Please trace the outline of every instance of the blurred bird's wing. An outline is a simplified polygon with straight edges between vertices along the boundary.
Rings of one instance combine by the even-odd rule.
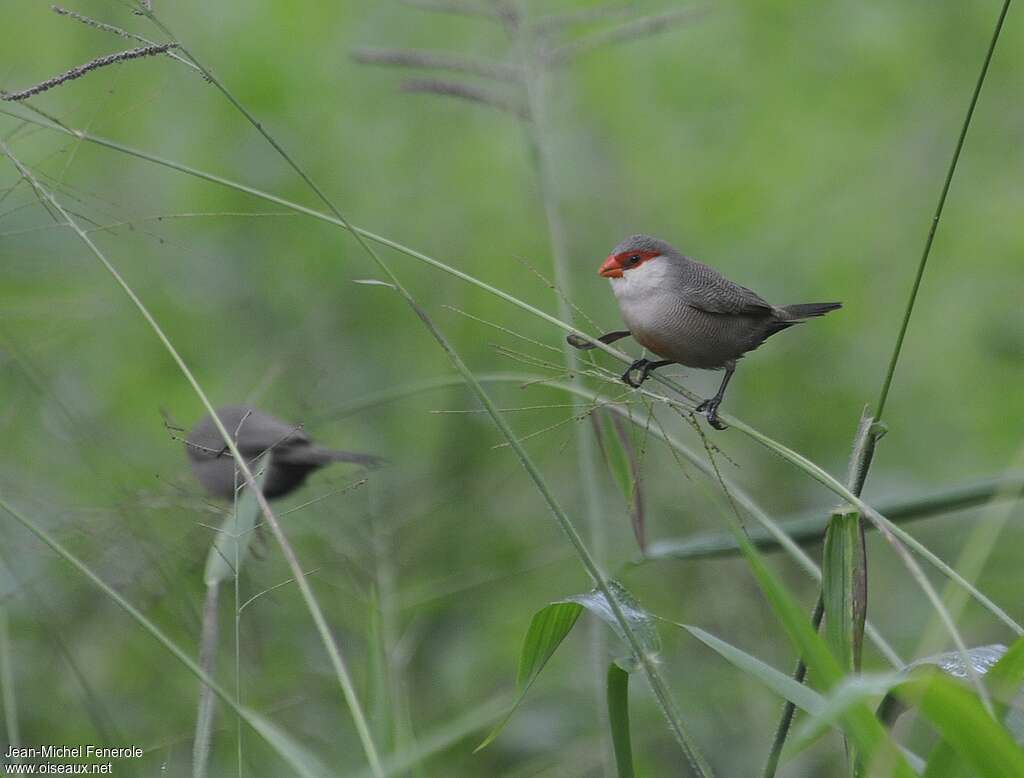
[[[241,454],[247,459],[253,459],[270,448],[276,452],[280,449],[297,445],[308,446],[311,440],[301,428],[284,422],[258,410],[242,406],[231,406],[217,410],[218,414],[228,433],[233,436]],[[190,456],[201,459],[223,455],[224,446],[222,437],[215,427],[211,418],[207,415],[196,427],[189,436]]]
[[[773,316],[774,312],[773,306],[752,290],[731,281],[713,268],[692,260],[682,292],[685,302],[690,306],[707,313],[761,317]]]

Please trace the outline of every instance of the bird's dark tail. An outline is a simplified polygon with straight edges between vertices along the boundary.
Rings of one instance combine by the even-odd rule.
[[[809,318],[822,316],[843,306],[840,302],[828,302],[826,303],[809,303],[784,306],[780,309],[794,320],[801,320]]]
[[[297,455],[306,463],[321,466],[334,462],[349,462],[370,469],[380,467],[388,464],[388,460],[374,455],[330,449],[314,445],[309,447],[303,447]]]

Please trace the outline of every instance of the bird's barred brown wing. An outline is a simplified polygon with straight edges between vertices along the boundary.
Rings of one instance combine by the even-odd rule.
[[[771,317],[774,313],[773,306],[753,291],[731,281],[713,268],[693,260],[689,266],[686,280],[682,292],[687,304],[707,313],[759,317]]]

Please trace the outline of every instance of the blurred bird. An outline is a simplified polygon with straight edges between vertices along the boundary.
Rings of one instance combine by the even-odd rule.
[[[726,370],[717,393],[697,406],[696,411],[705,413],[709,423],[717,429],[725,429],[716,415],[739,358],[761,345],[768,337],[812,317],[819,317],[842,306],[839,302],[797,304],[779,307],[771,305],[756,293],[727,279],[714,269],[685,256],[664,241],[642,234],[629,237],[616,246],[600,268],[599,275],[609,278],[628,330],[611,332],[597,339],[607,344],[631,335],[640,344],[662,358],[659,362],[642,359],[634,361],[621,377],[628,386],[639,387],[654,369],[675,363],[701,369]],[[576,348],[588,349],[596,347],[573,333],[567,341]]]
[[[263,482],[263,493],[268,499],[285,496],[302,485],[310,473],[333,462],[349,462],[365,467],[374,467],[383,464],[385,460],[372,455],[334,450],[316,445],[300,427],[282,421],[249,406],[228,406],[216,410],[217,414],[225,428],[235,441],[240,453],[250,465],[267,451],[271,452],[270,465]],[[235,463],[211,417],[207,415],[199,421],[187,436],[186,451],[196,477],[211,496],[232,499],[243,482],[240,476],[236,479]]]

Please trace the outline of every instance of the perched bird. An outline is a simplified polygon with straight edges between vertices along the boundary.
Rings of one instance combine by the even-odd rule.
[[[240,453],[250,465],[267,451],[271,452],[270,465],[263,482],[263,493],[268,499],[284,496],[301,486],[310,473],[333,462],[351,462],[368,468],[383,464],[384,460],[372,455],[334,450],[316,445],[300,427],[289,424],[249,406],[228,406],[216,410],[217,414],[225,428],[235,441]],[[207,415],[197,423],[187,436],[185,446],[194,474],[211,496],[232,499],[243,480],[236,476],[234,460],[216,427],[211,416]]]
[[[740,357],[761,345],[768,337],[812,317],[819,317],[842,306],[839,302],[813,303],[773,306],[753,291],[729,280],[712,268],[685,256],[664,241],[642,234],[629,237],[616,246],[600,268],[599,275],[609,278],[628,330],[611,332],[597,339],[604,343],[610,343],[631,335],[639,343],[662,359],[658,361],[640,359],[633,362],[621,378],[631,387],[639,387],[653,369],[675,363],[700,369],[725,370],[725,375],[716,394],[695,409],[705,413],[710,424],[717,429],[725,428],[718,418],[717,412]],[[574,334],[567,337],[570,344],[579,349],[595,348],[593,344]]]

